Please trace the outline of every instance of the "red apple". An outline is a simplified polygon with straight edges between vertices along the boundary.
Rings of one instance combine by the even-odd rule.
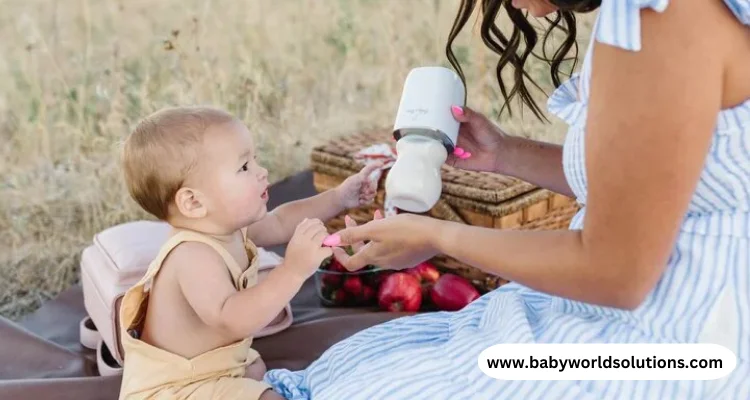
[[[417,278],[421,285],[423,298],[428,299],[431,289],[434,284],[440,278],[440,273],[435,266],[428,262],[424,262],[406,270],[406,272]]]
[[[456,311],[461,309],[473,301],[480,297],[480,295],[476,288],[467,280],[455,274],[446,273],[440,276],[440,277],[432,288],[431,293],[431,298],[434,304],[440,309],[446,311]]]
[[[408,269],[407,271],[419,279],[423,281],[432,282],[436,282],[440,276],[440,272],[438,270],[434,265],[429,262],[423,262],[413,267]]]
[[[362,290],[363,285],[361,279],[357,276],[349,276],[344,279],[343,287],[347,292],[355,296],[359,296]]]
[[[413,276],[405,272],[398,272],[390,275],[384,280],[380,286],[378,294],[378,302],[380,307],[385,310],[393,312],[405,311],[410,312],[418,311],[421,305],[422,297],[421,287],[418,280]]]

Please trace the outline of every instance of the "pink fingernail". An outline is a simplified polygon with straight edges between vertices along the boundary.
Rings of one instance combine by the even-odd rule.
[[[454,105],[451,108],[454,114],[458,116],[463,116],[464,113],[462,108]]]
[[[341,239],[339,235],[335,234],[334,235],[330,235],[324,239],[323,244],[325,246],[334,247],[332,246],[337,246],[341,243]]]
[[[461,157],[464,153],[465,155],[465,150],[463,148],[457,147],[454,150],[454,155]]]
[[[464,153],[460,156],[458,157],[462,159],[467,159],[471,157],[471,153],[470,152],[466,152]]]

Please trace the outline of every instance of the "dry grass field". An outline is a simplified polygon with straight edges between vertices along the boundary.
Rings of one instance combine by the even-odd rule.
[[[160,0],[84,0],[69,2],[54,0],[9,0],[0,9],[0,134],[0,315],[17,320],[78,280],[79,253],[97,231],[120,222],[146,217],[126,195],[118,167],[118,144],[140,117],[166,105],[203,103],[224,107],[242,118],[257,136],[262,163],[269,168],[272,182],[308,167],[310,147],[334,137],[393,122],[404,78],[411,67],[447,63],[443,47],[459,2],[455,0]],[[493,69],[497,59],[468,28],[461,36],[459,53],[469,80],[469,105],[494,117],[501,104]],[[499,121],[510,133],[561,143],[565,128],[557,121],[548,125],[537,122],[529,111],[523,119],[519,113]],[[535,61],[529,66],[548,91],[552,89],[545,65]],[[580,27],[581,55],[585,49],[591,20],[587,18]]]

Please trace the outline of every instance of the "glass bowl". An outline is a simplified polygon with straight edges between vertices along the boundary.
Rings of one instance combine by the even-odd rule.
[[[390,271],[380,269],[371,265],[357,271],[348,271],[334,260],[328,258],[318,269],[315,273],[315,283],[317,295],[324,306],[333,307],[374,307],[378,305],[377,295],[380,284]]]

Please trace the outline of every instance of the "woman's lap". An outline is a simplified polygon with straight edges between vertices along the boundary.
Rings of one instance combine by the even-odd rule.
[[[392,374],[395,364],[409,362],[415,352],[426,352],[437,347],[447,339],[447,319],[434,317],[439,313],[430,313],[404,317],[385,322],[359,332],[336,344],[326,351],[305,370],[300,372],[292,372],[284,369],[269,371],[266,375],[266,380],[274,385],[275,389],[289,398],[308,398],[310,394],[306,390],[313,390],[316,397],[329,398],[324,394],[331,389],[339,396],[346,394],[352,388],[357,388],[354,398],[361,395],[361,391],[368,391],[358,381],[367,376],[366,382],[375,382],[381,379],[393,380],[393,377],[386,377]],[[347,382],[339,386],[335,382]]]
[[[476,360],[480,352],[491,345],[499,343],[527,343],[536,341],[528,319],[535,319],[534,314],[543,309],[539,297],[526,302],[523,296],[515,294],[520,289],[512,285],[481,297],[458,313],[436,312],[395,319],[359,332],[333,346],[304,371],[272,370],[266,376],[266,380],[289,398],[308,398],[311,394],[323,398],[339,397],[368,398],[375,395],[380,398],[390,395],[409,396],[413,390],[423,395],[429,391],[436,391],[435,396],[447,393],[464,394],[468,387],[484,387],[479,381],[494,385],[476,366]],[[374,386],[366,383],[384,382]]]
[[[487,347],[502,343],[551,343],[569,341],[559,332],[566,329],[569,335],[579,333],[578,342],[646,342],[656,340],[625,324],[594,315],[580,315],[563,312],[557,307],[554,299],[524,287],[511,284],[482,297],[459,312],[443,312],[419,314],[389,321],[361,331],[331,347],[304,371],[270,370],[265,379],[278,391],[291,399],[312,398],[460,398],[468,396],[475,398],[499,396],[506,398],[532,399],[550,394],[564,398],[576,399],[618,397],[629,398],[646,393],[662,393],[668,398],[687,398],[711,389],[705,382],[611,381],[499,381],[486,376],[477,366],[477,357]],[[735,382],[729,382],[733,391],[740,389]],[[747,364],[737,367],[747,371]]]

